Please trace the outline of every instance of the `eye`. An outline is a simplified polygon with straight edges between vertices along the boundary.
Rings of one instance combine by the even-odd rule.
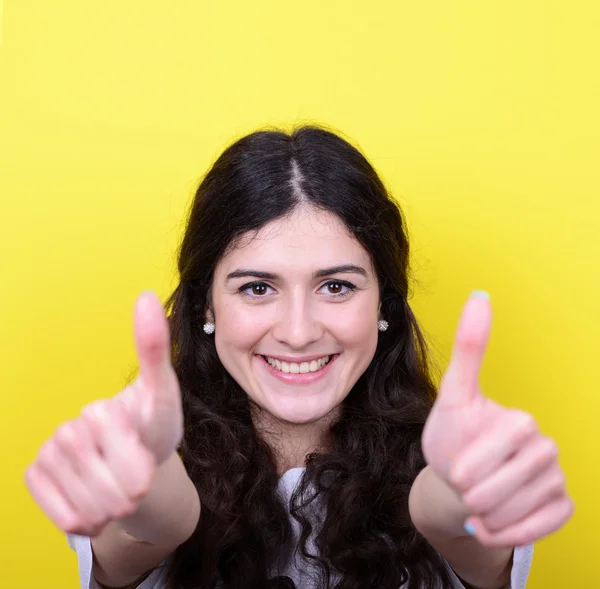
[[[253,298],[261,298],[267,294],[267,289],[272,288],[264,282],[260,282],[256,281],[245,285],[239,288],[239,292],[243,295]]]
[[[324,284],[321,288],[327,288],[327,293],[335,297],[344,297],[348,296],[353,293],[356,289],[355,285],[346,281],[336,280],[330,280]]]

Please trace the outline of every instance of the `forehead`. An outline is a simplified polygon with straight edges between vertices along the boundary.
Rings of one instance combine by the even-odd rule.
[[[299,207],[287,217],[272,221],[256,231],[252,231],[242,235],[221,262],[220,266],[224,269],[242,264],[254,267],[258,264],[292,266],[307,265],[320,267],[341,262],[358,264],[371,271],[371,261],[368,253],[344,224],[339,217],[331,213],[307,207]]]

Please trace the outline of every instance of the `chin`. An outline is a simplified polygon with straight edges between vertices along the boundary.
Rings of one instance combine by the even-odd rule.
[[[282,422],[295,425],[306,425],[318,422],[330,416],[337,407],[333,404],[328,404],[325,406],[307,406],[307,402],[303,401],[300,406],[296,403],[284,406],[264,407],[273,417]]]

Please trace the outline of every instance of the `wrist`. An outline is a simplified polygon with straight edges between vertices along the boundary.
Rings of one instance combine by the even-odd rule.
[[[155,544],[164,543],[177,546],[186,540],[195,531],[200,513],[200,503],[197,491],[186,470],[177,452],[173,452],[164,462],[157,467],[152,486],[147,495],[143,497],[134,513],[118,521],[118,525],[124,532],[138,540]]]
[[[459,494],[428,465],[416,478],[409,495],[409,510],[412,521],[418,531],[449,564],[458,576],[469,586],[487,588],[506,587],[509,582],[512,568],[512,548],[488,548],[480,544],[477,539],[467,534],[464,528],[464,523],[469,514],[463,504]]]
[[[464,530],[464,523],[469,514],[457,492],[428,465],[418,474],[414,482],[409,495],[409,510],[410,516],[417,530],[427,539],[434,537],[441,540],[449,540],[469,535]]]

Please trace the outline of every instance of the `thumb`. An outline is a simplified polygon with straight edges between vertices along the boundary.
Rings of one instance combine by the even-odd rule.
[[[139,378],[143,387],[155,394],[161,391],[168,390],[172,374],[170,351],[170,336],[168,322],[162,304],[154,292],[146,291],[137,299],[134,312],[134,335],[140,370]]]
[[[145,292],[136,301],[134,312],[134,335],[140,370],[137,380],[122,392],[121,399],[126,406],[143,443],[155,456],[157,464],[161,464],[173,451],[181,439],[183,431],[183,420],[181,394],[178,380],[171,361],[170,329],[162,304],[153,292]]]
[[[492,315],[491,305],[488,294],[482,291],[474,291],[471,295],[464,307],[459,321],[450,363],[441,383],[439,394],[440,403],[456,405],[464,405],[475,399],[479,393],[479,377],[491,329]]]

